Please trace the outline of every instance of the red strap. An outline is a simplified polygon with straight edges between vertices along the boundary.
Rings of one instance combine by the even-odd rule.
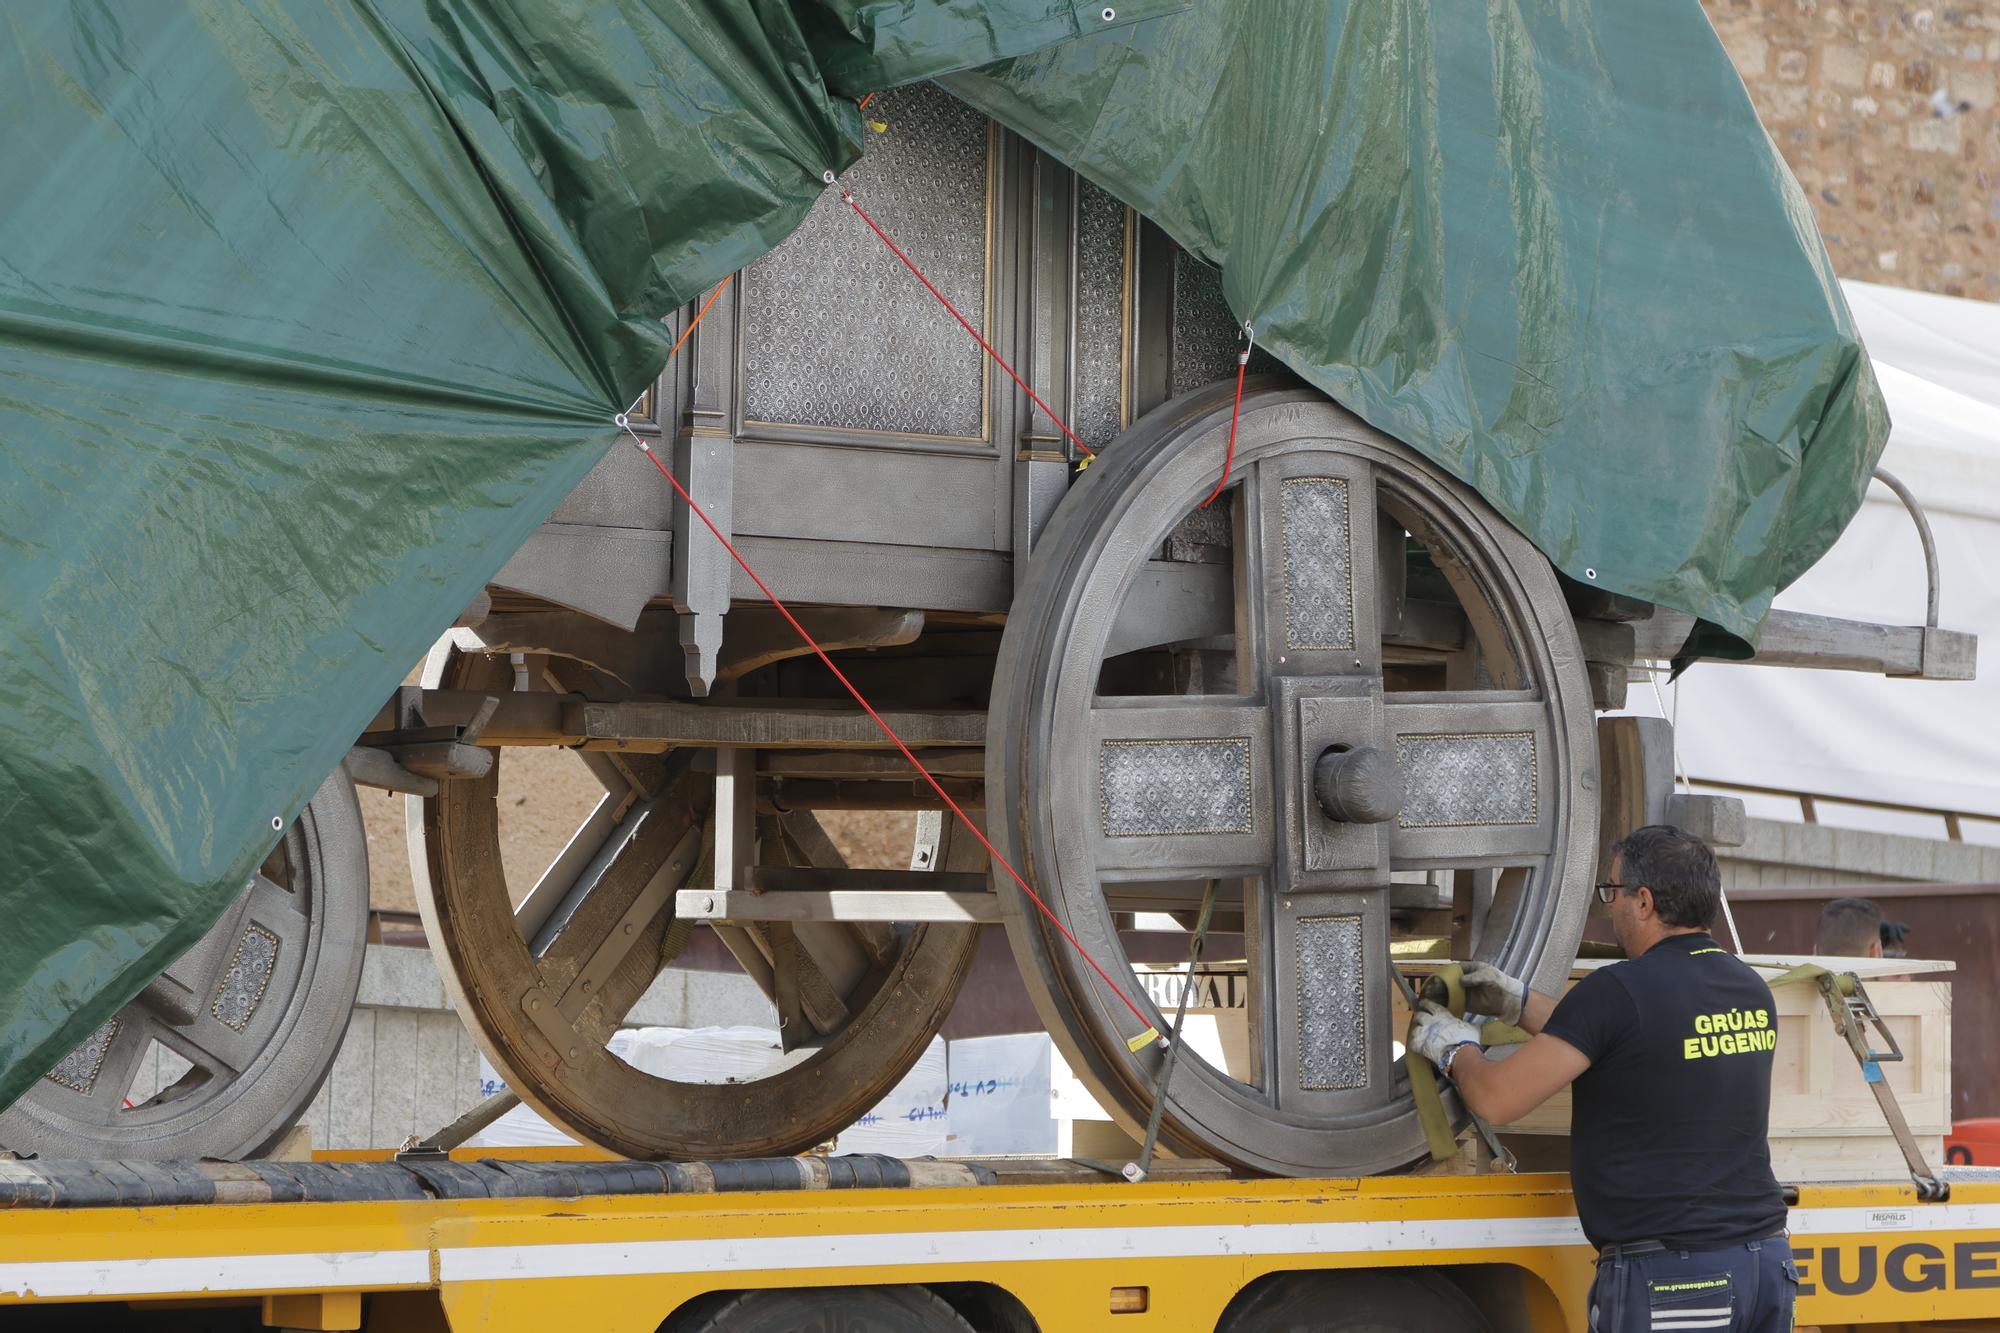
[[[1245,377],[1252,343],[1247,344],[1240,354],[1234,402],[1223,471],[1215,487],[1199,507],[1205,509],[1221,494],[1228,481],[1232,465]]]

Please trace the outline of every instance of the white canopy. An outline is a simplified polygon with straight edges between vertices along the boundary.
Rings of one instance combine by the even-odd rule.
[[[1847,281],[1843,287],[1875,366],[1895,424],[1881,465],[1909,486],[1931,518],[1942,574],[1941,626],[1979,634],[1979,678],[1969,683],[1890,680],[1847,673],[1701,663],[1655,698],[1644,684],[1632,687],[1632,710],[1676,716],[1680,768],[1688,777],[2000,816],[2000,305]],[[1849,529],[1826,557],[1776,600],[1780,608],[1886,623],[1922,624],[1925,610],[1925,569],[1914,525],[1893,493],[1876,484]],[[1940,820],[1823,805],[1822,822],[1940,837]],[[1798,819],[1797,802],[1751,799],[1751,813]],[[1966,822],[1968,840],[2000,843],[2000,825]]]

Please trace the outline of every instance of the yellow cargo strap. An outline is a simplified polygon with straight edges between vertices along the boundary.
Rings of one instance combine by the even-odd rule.
[[[1772,988],[1811,981],[1817,985],[1837,1031],[1848,1044],[1906,1162],[1920,1200],[1941,1202],[1949,1198],[1950,1186],[1927,1165],[1880,1065],[1885,1062],[1900,1062],[1905,1057],[1855,972],[1836,973],[1816,964],[1798,964],[1766,983]],[[1874,1049],[1867,1030],[1871,1024],[1889,1046],[1886,1051]]]
[[[1418,994],[1398,970],[1392,968],[1411,1008],[1411,1020],[1405,1036],[1406,1066],[1417,1111],[1431,1157],[1441,1162],[1456,1154],[1457,1144],[1432,1064],[1410,1050],[1415,1033]],[[1422,988],[1429,990],[1435,985],[1443,990],[1442,1004],[1455,1016],[1465,1011],[1461,966],[1452,963],[1426,977]],[[1516,1044],[1529,1040],[1529,1034],[1517,1027],[1494,1020],[1479,1029],[1484,1046]],[[1492,1141],[1490,1130],[1482,1124],[1480,1130]]]

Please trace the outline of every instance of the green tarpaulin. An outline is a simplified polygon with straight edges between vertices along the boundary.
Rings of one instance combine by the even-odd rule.
[[[659,319],[788,235],[822,186],[860,152],[860,120],[843,94],[953,71],[946,86],[1067,160],[1223,268],[1230,304],[1296,371],[1470,480],[1570,573],[1753,633],[1773,592],[1825,549],[1855,507],[1887,423],[1805,210],[1696,6],[1207,1],[1099,6],[1038,0],[158,0],[143,4],[18,0],[0,18],[0,588],[0,831],[10,929],[0,940],[0,1103],[10,1100],[202,933],[414,659],[614,440],[610,420],[657,372],[668,348]]]

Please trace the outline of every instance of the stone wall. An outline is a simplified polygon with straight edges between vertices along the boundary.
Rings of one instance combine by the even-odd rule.
[[[1984,300],[2000,300],[2000,115],[1996,115],[1996,75],[2000,75],[2000,0],[1920,5],[1878,0],[1702,0],[1769,131],[1809,197],[1840,276]]]

